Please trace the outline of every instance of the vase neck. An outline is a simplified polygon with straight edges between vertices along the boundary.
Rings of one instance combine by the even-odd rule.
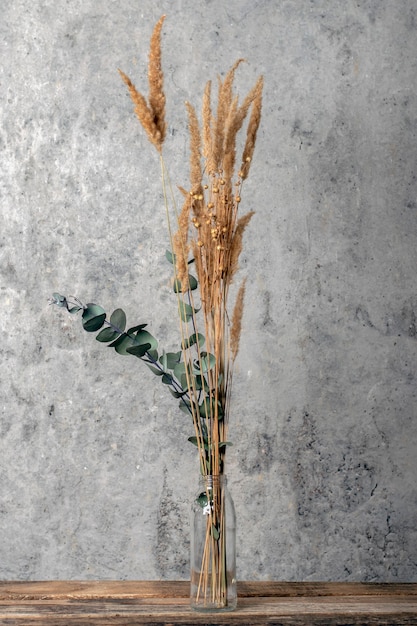
[[[227,478],[225,474],[221,474],[217,475],[204,475],[200,476],[200,483],[204,485],[206,488],[210,489],[214,487],[220,486],[221,487],[226,486],[227,482]]]

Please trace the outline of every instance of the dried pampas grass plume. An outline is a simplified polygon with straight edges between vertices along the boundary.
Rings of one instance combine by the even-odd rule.
[[[165,16],[164,14],[156,24],[151,38],[150,47],[148,71],[149,95],[149,104],[154,116],[155,123],[160,134],[162,144],[166,135],[165,108],[165,96],[163,88],[163,74],[161,60],[161,32]]]
[[[242,180],[247,178],[255,147],[257,133],[259,126],[261,117],[262,101],[263,77],[261,76],[258,80],[255,86],[255,90],[251,114],[247,130],[246,141],[242,157],[241,176]]]
[[[231,352],[232,360],[235,360],[239,350],[239,347],[241,331],[243,312],[244,298],[246,286],[246,279],[240,287],[237,296],[232,318],[231,335],[230,333]]]
[[[161,31],[165,16],[164,14],[155,25],[151,39],[148,68],[149,102],[148,104],[145,98],[136,88],[128,76],[123,71],[119,70],[120,75],[127,86],[129,90],[130,96],[135,106],[134,111],[146,133],[151,143],[155,146],[160,154],[166,134],[165,109],[165,96],[163,88],[163,74],[161,62]]]

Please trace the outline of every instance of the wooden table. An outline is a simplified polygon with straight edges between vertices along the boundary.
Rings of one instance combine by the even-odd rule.
[[[239,601],[237,610],[228,614],[196,613],[189,608],[189,582],[84,581],[49,581],[45,582],[0,582],[0,625],[48,626],[127,625],[145,624],[155,626],[169,625],[195,626],[201,624],[208,626],[231,625],[259,626],[264,625],[321,626],[344,625],[383,625],[388,626],[417,624],[417,584],[315,583],[238,582]]]

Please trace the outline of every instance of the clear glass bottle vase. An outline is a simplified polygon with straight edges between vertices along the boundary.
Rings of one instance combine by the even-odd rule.
[[[200,611],[226,611],[235,610],[237,603],[236,566],[236,521],[234,504],[227,486],[226,475],[217,476],[201,476],[199,489],[192,505],[191,536],[191,608]]]

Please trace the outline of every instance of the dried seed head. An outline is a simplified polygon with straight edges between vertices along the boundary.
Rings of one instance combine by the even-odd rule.
[[[161,152],[166,133],[165,112],[165,97],[163,87],[163,75],[161,63],[161,53],[160,40],[162,27],[165,16],[162,16],[154,28],[151,39],[148,69],[149,97],[147,104],[145,97],[137,90],[128,76],[119,70],[122,79],[128,87],[131,99],[135,106],[134,110],[136,115],[141,123],[151,143]]]

